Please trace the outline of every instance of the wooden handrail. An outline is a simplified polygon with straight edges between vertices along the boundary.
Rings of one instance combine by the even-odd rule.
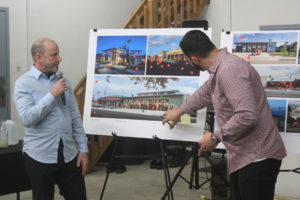
[[[74,89],[73,90],[76,95],[77,90],[81,87],[82,87],[83,83],[84,85],[86,81],[86,75],[82,78],[81,79]]]
[[[128,27],[131,22],[134,21],[135,16],[138,14],[140,14],[141,10],[142,8],[143,10],[144,5],[148,4],[147,3],[147,0],[142,0],[144,1],[140,3],[140,4],[132,14],[131,16],[126,22],[123,26],[123,28]]]

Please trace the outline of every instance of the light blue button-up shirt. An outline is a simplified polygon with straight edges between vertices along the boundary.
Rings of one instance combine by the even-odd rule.
[[[57,79],[54,73],[48,80],[47,76],[32,65],[32,69],[20,77],[15,83],[14,98],[19,117],[25,127],[25,134],[23,148],[23,152],[25,152],[34,159],[43,163],[57,163],[58,148],[60,139],[61,137],[64,145],[64,150],[63,150],[65,162],[68,162],[74,159],[77,154],[76,144],[77,144],[80,152],[88,152],[87,143],[87,139],[82,124],[80,115],[77,104],[70,82],[65,78],[68,90],[65,93],[65,97],[66,105],[63,105],[60,97],[55,98],[50,92]]]

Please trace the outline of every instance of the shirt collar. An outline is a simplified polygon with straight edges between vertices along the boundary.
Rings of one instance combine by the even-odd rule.
[[[31,70],[30,70],[33,75],[36,79],[40,79],[39,78],[43,73],[39,70],[33,65],[32,64]]]
[[[33,75],[36,79],[40,79],[38,78],[42,76],[47,79],[49,78],[44,74],[44,73],[39,70],[33,65],[32,64],[31,70],[30,70]],[[55,73],[54,75],[51,75],[50,80],[51,80],[55,77]]]
[[[215,73],[217,70],[220,64],[222,58],[227,54],[228,54],[227,48],[226,47],[221,49],[220,49],[218,54],[217,55],[215,59],[207,71],[211,74],[211,73]]]

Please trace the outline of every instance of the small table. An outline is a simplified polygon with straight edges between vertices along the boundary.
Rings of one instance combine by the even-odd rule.
[[[17,145],[13,145],[6,148],[0,148],[0,195],[4,195],[12,193],[17,193],[17,200],[21,199],[20,198],[20,192],[32,189],[30,181],[28,176],[25,170],[24,162],[22,154],[23,141],[21,139]]]

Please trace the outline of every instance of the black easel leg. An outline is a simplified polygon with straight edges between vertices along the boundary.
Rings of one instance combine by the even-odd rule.
[[[20,200],[20,192],[17,192],[16,197],[17,195],[17,200]]]
[[[169,170],[168,164],[166,156],[164,157],[165,163],[164,169],[165,168],[166,169],[168,181],[168,186],[169,188],[171,184],[171,180]],[[174,199],[173,194],[172,187],[170,190],[171,196],[171,200],[173,200]]]
[[[195,151],[193,159],[193,161],[195,164],[195,170],[194,168],[195,172],[194,172],[195,174],[195,188],[198,189],[200,188],[199,183],[199,158],[197,154],[197,149],[195,146]]]
[[[189,184],[189,188],[190,190],[193,186],[193,181],[195,170],[195,166],[194,157],[193,155],[193,160],[191,172]],[[195,150],[190,151],[192,152],[192,156],[194,153],[193,151]]]
[[[193,160],[191,174],[190,178],[189,187],[191,190],[193,187],[196,189],[199,189],[200,188],[199,183],[199,166],[198,149],[198,144],[197,144],[192,147],[192,152]],[[195,179],[195,186],[194,186],[193,185],[194,177]]]
[[[191,156],[192,156],[193,152],[191,151],[186,157],[183,163],[173,179],[170,185],[165,192],[161,199],[165,199],[168,194],[179,177],[186,164]]]
[[[164,173],[165,177],[166,188],[168,189],[170,184],[171,184],[170,179],[169,168],[168,168],[166,156],[164,151],[164,147],[163,140],[160,140],[160,146],[162,158],[163,164]],[[170,199],[171,196],[171,200],[173,200],[174,199],[172,189],[171,187],[168,193],[167,192],[168,198],[168,200]],[[163,198],[162,198],[163,200],[165,199]]]
[[[104,184],[102,190],[100,198],[100,200],[102,200],[106,186],[108,180],[109,174],[111,172],[107,172]]]
[[[115,156],[119,141],[118,137],[114,135],[115,141],[115,142],[113,150],[110,161],[106,169],[107,174],[106,175],[105,181],[103,186],[100,198],[100,200],[102,200],[105,190],[108,179],[109,178],[110,170],[109,168],[112,167],[113,161],[114,163]]]

